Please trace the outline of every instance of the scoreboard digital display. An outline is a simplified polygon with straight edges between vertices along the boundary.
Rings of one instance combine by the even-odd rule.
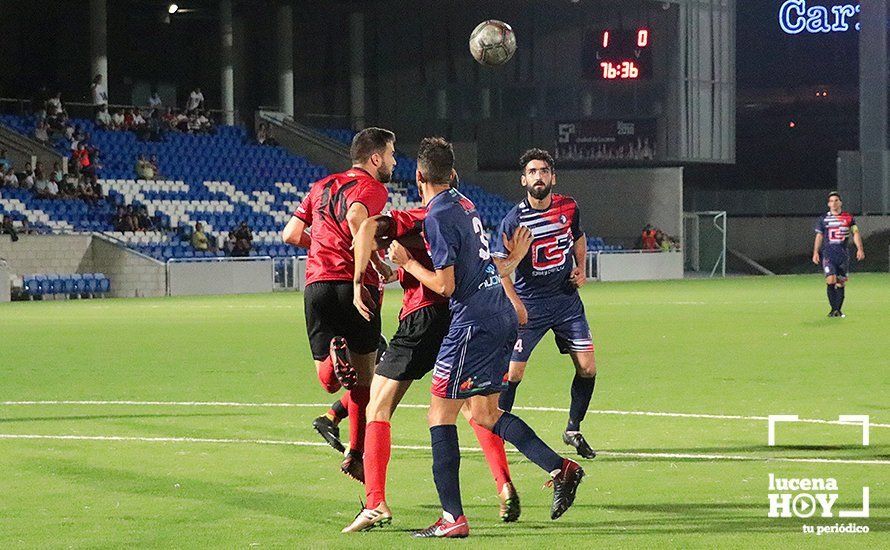
[[[602,81],[628,81],[647,80],[651,78],[651,50],[653,41],[650,29],[642,27],[635,29],[597,29],[588,34],[585,56],[584,69],[585,77]]]

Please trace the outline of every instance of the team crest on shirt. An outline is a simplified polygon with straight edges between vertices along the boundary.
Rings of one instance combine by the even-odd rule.
[[[559,222],[562,224],[566,224],[568,220],[566,216],[563,213],[561,216],[560,214]]]

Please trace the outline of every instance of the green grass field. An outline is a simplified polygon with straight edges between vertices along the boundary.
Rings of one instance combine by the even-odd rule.
[[[393,444],[421,449],[395,449],[387,495],[396,517],[389,529],[349,536],[338,533],[358,511],[361,487],[338,472],[340,457],[321,443],[309,423],[332,399],[318,386],[308,352],[300,294],[281,293],[272,295],[173,299],[107,300],[4,304],[0,311],[0,547],[425,547],[442,543],[410,540],[408,531],[428,526],[439,513],[432,475],[424,406],[428,401],[428,378],[411,389],[393,421]],[[860,274],[847,290],[846,319],[830,319],[821,277],[803,276],[652,283],[588,284],[583,295],[597,344],[598,382],[584,431],[601,456],[584,464],[587,474],[574,506],[560,521],[549,521],[550,491],[540,489],[547,476],[515,452],[510,453],[514,479],[523,499],[523,514],[518,524],[499,524],[493,483],[479,451],[464,452],[461,482],[472,537],[463,543],[486,547],[701,547],[890,547],[890,275]],[[548,336],[534,353],[517,397],[517,412],[559,450],[572,369]],[[768,474],[789,478],[834,477],[840,487],[834,518],[768,519]],[[776,447],[767,447],[767,414],[797,414],[802,419],[836,420],[839,414],[867,414],[871,417],[870,446],[862,447],[859,426],[806,422],[779,425]],[[869,534],[802,534],[803,525],[867,524]],[[870,518],[838,519],[836,511],[862,508],[862,486],[870,486]],[[394,332],[400,295],[387,293],[384,321],[386,335]],[[461,446],[477,447],[471,431],[461,424]]]

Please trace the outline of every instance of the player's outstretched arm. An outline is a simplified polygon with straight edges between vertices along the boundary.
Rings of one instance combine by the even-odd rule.
[[[527,254],[532,241],[532,235],[529,229],[523,226],[518,226],[514,232],[512,237],[508,240],[505,233],[500,233],[504,244],[504,249],[509,252],[506,258],[493,257],[496,266],[500,277],[505,278],[509,277],[515,270],[518,265]]]
[[[376,304],[369,304],[370,295],[365,296],[363,285],[364,274],[369,263],[376,254],[373,253],[377,248],[376,238],[380,235],[387,232],[391,225],[392,219],[386,216],[380,215],[364,219],[354,233],[353,240],[353,251],[355,260],[353,281],[354,293],[353,303],[356,308],[365,319],[370,320],[372,309]]]
[[[854,244],[856,245],[857,249],[856,257],[859,262],[865,259],[865,255],[863,243],[858,227],[854,225],[852,229],[853,235]]]
[[[820,263],[820,251],[822,246],[823,240],[823,236],[821,232],[820,233],[816,233],[814,243],[812,260],[814,264],[819,265]]]
[[[416,260],[410,254],[402,245],[397,242],[393,242],[390,246],[389,251],[389,256],[392,261],[416,278],[422,284],[433,291],[446,297],[450,297],[454,291],[455,287],[454,266],[448,266],[442,269],[438,269],[434,272],[426,268]]]
[[[311,239],[309,235],[306,231],[307,227],[306,223],[300,218],[293,216],[282,232],[282,238],[284,243],[308,249],[311,243]]]

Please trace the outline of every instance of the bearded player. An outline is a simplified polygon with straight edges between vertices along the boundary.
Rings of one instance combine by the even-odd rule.
[[[814,227],[815,235],[812,260],[817,266],[821,263],[825,276],[828,300],[831,308],[828,317],[846,317],[842,310],[849,271],[849,254],[847,248],[851,235],[857,249],[856,258],[861,262],[865,257],[862,239],[852,214],[842,211],[842,201],[838,192],[831,192],[828,197],[829,211],[818,219]]]
[[[364,480],[362,458],[364,443],[365,417],[380,331],[379,314],[367,321],[353,309],[353,288],[352,283],[355,259],[352,250],[353,235],[368,217],[378,215],[387,204],[388,192],[384,184],[390,182],[396,162],[394,154],[395,136],[391,131],[378,128],[366,128],[354,137],[350,150],[353,166],[347,171],[329,176],[314,183],[282,233],[284,241],[294,245],[306,244],[305,230],[309,229],[309,245],[304,302],[308,337],[319,380],[324,388],[332,394],[342,387],[350,391],[348,406],[350,422],[350,445],[340,469],[359,482]],[[375,266],[380,272],[369,266],[363,275],[360,291],[375,309],[379,303],[379,284],[381,274],[388,277],[392,272],[378,256]]]
[[[585,282],[586,250],[586,236],[580,228],[579,209],[575,200],[568,196],[551,193],[556,181],[553,157],[542,149],[531,149],[523,154],[520,160],[522,172],[520,180],[528,196],[509,212],[500,225],[492,253],[504,278],[503,286],[518,315],[520,325],[508,372],[508,387],[500,396],[499,407],[506,412],[512,410],[517,388],[522,379],[531,353],[547,332],[553,331],[559,352],[571,356],[575,372],[571,387],[571,400],[567,425],[563,435],[563,442],[575,448],[582,457],[592,459],[597,455],[585,439],[580,430],[594,390],[596,375],[593,341],[578,290]],[[507,238],[519,228],[527,228],[533,237],[530,248],[517,262]],[[515,283],[506,276],[515,270]]]

